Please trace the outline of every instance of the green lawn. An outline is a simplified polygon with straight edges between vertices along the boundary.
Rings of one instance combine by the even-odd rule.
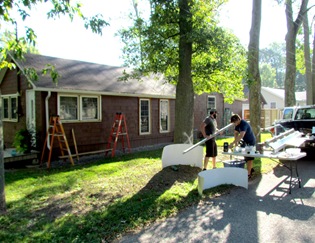
[[[93,242],[110,241],[128,231],[137,229],[158,219],[162,219],[175,214],[187,207],[198,203],[206,197],[211,197],[232,188],[231,186],[221,186],[207,191],[203,197],[199,196],[197,190],[197,176],[200,168],[185,166],[180,166],[177,172],[168,167],[162,170],[161,165],[161,158],[162,150],[156,150],[124,155],[116,158],[106,158],[89,164],[70,166],[66,163],[62,168],[48,170],[44,168],[23,169],[5,171],[6,183],[7,214],[0,216],[0,242]],[[263,161],[255,160],[254,165],[257,171],[270,171],[276,164],[270,160]],[[219,146],[228,139],[218,139]]]

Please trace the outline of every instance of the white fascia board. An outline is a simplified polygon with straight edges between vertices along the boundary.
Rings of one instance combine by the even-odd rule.
[[[159,95],[145,94],[129,93],[109,92],[105,92],[99,91],[101,92],[96,91],[78,90],[65,90],[50,88],[44,88],[34,87],[36,88],[32,88],[36,91],[50,92],[65,93],[72,94],[70,93],[79,94],[98,95],[117,96],[131,97],[150,98],[157,98],[172,99],[176,99],[176,96],[166,95]]]

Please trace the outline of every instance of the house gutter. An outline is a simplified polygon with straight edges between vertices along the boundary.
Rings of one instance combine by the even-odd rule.
[[[46,125],[46,130],[48,131],[50,125],[49,122],[49,104],[48,102],[51,96],[51,91],[48,91],[48,94],[45,99],[45,109]],[[50,151],[51,148],[50,147],[50,136],[47,134],[48,135],[47,140],[47,147]]]
[[[131,97],[146,98],[157,98],[172,99],[176,99],[176,95],[172,95],[166,94],[167,95],[159,94],[151,94],[131,93],[115,92],[97,91],[77,90],[57,89],[49,88],[45,88],[38,87],[34,88],[35,91],[46,92],[55,92],[59,93],[76,94],[95,95],[117,96]]]

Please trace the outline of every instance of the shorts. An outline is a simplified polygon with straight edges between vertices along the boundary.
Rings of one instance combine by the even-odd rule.
[[[253,157],[244,157],[244,159],[246,162],[249,161],[256,159]]]
[[[217,155],[217,145],[215,139],[210,139],[208,140],[207,140],[205,144],[206,144],[206,157],[216,157]]]

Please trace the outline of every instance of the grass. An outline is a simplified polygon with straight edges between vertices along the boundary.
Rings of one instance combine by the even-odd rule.
[[[130,231],[138,229],[155,221],[169,217],[190,206],[215,195],[226,192],[232,186],[222,186],[206,191],[204,196],[200,197],[197,191],[198,182],[197,177],[200,168],[185,166],[180,166],[178,171],[173,171],[170,167],[161,169],[161,158],[162,150],[156,150],[124,155],[120,157],[103,159],[92,163],[71,167],[67,164],[63,167],[49,170],[40,168],[14,170],[5,172],[6,186],[7,214],[0,216],[0,242],[106,242],[111,241],[120,235]],[[276,166],[274,162],[267,160],[263,163],[259,160],[254,160],[254,166],[257,171],[267,171]],[[218,139],[219,145],[227,140],[229,139]]]

